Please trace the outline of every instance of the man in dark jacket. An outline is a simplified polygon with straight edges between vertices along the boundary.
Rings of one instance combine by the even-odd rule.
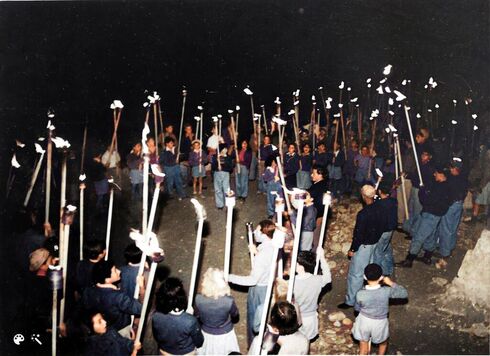
[[[378,205],[374,203],[375,189],[370,185],[364,185],[361,190],[362,197],[366,205],[357,215],[353,236],[352,244],[348,254],[351,259],[347,279],[347,292],[344,303],[338,305],[338,308],[346,309],[354,306],[357,292],[363,287],[364,268],[371,262],[372,255],[381,235],[383,227],[383,221],[381,218],[381,212]]]
[[[325,206],[323,204],[323,194],[328,191],[327,171],[326,167],[322,165],[314,164],[312,170],[311,179],[312,177],[312,184],[308,190],[308,191],[313,199],[313,204],[317,211],[316,218],[316,227],[314,231],[313,242],[312,248],[314,252],[318,246],[320,234],[322,219],[324,215]]]
[[[441,219],[446,213],[451,203],[450,198],[449,185],[447,181],[447,171],[440,167],[435,170],[434,175],[435,181],[424,183],[427,184],[420,188],[419,197],[422,207],[422,211],[418,222],[413,234],[410,246],[409,253],[404,261],[397,264],[402,267],[412,267],[413,262],[422,248],[424,249],[424,256],[421,260],[430,266],[431,258],[437,244],[436,237],[436,232]]]

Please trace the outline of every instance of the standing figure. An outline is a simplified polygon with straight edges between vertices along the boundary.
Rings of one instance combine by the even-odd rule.
[[[189,164],[191,167],[193,179],[193,195],[199,194],[203,198],[202,190],[203,184],[203,179],[206,175],[205,167],[208,158],[207,155],[201,147],[201,140],[194,140],[192,143],[193,149],[189,155]],[[196,190],[199,189],[199,191]]]
[[[328,167],[329,174],[330,190],[332,193],[333,197],[339,199],[342,193],[342,169],[345,162],[345,158],[344,153],[340,148],[340,143],[334,143],[333,151],[329,161]]]
[[[216,155],[213,155],[211,162],[213,174],[214,179],[213,179],[215,194],[215,201],[216,207],[220,210],[224,209],[225,201],[225,196],[230,189],[230,175],[233,170],[233,159],[230,155],[228,151],[229,151],[225,144],[220,144],[219,148],[220,152]]]
[[[156,295],[156,311],[152,316],[153,335],[158,345],[161,354],[166,355],[176,355],[195,354],[197,348],[203,346],[204,338],[198,320],[192,315],[187,313],[185,310],[187,303],[187,297],[181,280],[170,276],[161,286]]]
[[[236,171],[236,194],[238,198],[243,201],[247,198],[248,194],[249,169],[250,169],[253,155],[251,150],[249,149],[247,140],[242,140],[240,146],[242,148],[238,151],[237,162],[237,167],[240,167]]]
[[[176,162],[175,142],[173,138],[167,136],[164,141],[165,145],[165,149],[161,153],[159,160],[160,165],[162,166],[166,176],[166,188],[167,194],[171,194],[174,187],[180,201],[185,197],[185,193],[183,189],[179,167]]]
[[[374,204],[375,188],[369,185],[364,185],[361,190],[362,198],[366,205],[357,215],[353,236],[352,244],[348,254],[351,259],[348,272],[347,281],[347,292],[344,303],[338,305],[338,308],[345,309],[353,307],[355,303],[356,293],[362,288],[364,280],[363,277],[365,268],[371,261],[373,252],[381,235],[380,227],[380,212],[378,206]]]
[[[299,158],[296,152],[296,147],[294,143],[290,143],[288,146],[288,152],[284,154],[283,161],[283,165],[285,182],[287,189],[291,189],[297,186],[296,175],[300,167]]]
[[[196,295],[194,312],[201,324],[204,341],[203,346],[196,351],[200,355],[227,355],[231,352],[239,352],[239,347],[233,324],[237,323],[239,318],[239,312],[234,299],[231,295],[230,287],[224,279],[223,271],[215,268],[208,268],[203,277],[201,288],[201,294]]]
[[[131,183],[131,196],[133,200],[138,200],[142,197],[143,177],[143,168],[142,147],[141,143],[136,143],[133,147],[131,151],[126,158],[127,165],[130,171],[129,176]]]
[[[303,146],[302,153],[300,157],[300,169],[297,173],[297,184],[298,188],[303,189],[308,189],[312,185],[310,174],[311,176],[311,170],[313,161],[313,157],[311,153],[311,147],[309,143],[305,143]]]

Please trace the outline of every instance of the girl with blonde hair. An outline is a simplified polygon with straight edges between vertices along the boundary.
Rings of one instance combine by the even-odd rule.
[[[195,314],[200,321],[204,338],[204,344],[197,351],[199,355],[226,355],[232,352],[239,352],[239,348],[237,338],[233,326],[239,320],[239,312],[234,299],[230,294],[230,288],[224,278],[223,271],[216,268],[208,268],[203,277],[201,288],[201,293],[196,296],[195,301]]]

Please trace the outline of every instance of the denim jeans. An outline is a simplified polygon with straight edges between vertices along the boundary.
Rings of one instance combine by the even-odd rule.
[[[419,222],[417,223],[417,227],[414,231],[411,242],[409,252],[413,255],[418,255],[422,247],[425,251],[432,252],[436,249],[436,233],[437,229],[442,217],[431,214],[423,211],[420,215]]]
[[[267,193],[267,212],[268,216],[271,216],[275,214],[275,200],[276,196],[271,193],[271,192],[275,191],[282,196],[283,195],[282,191],[282,187],[280,183],[278,182],[273,181],[269,181],[266,185]]]
[[[310,173],[310,172],[300,170],[300,171],[297,172],[297,187],[305,190],[310,188],[312,184]]]
[[[175,165],[173,166],[164,166],[165,180],[166,178],[165,185],[165,191],[170,195],[174,186],[177,194],[180,198],[185,198],[185,192],[184,192],[181,178],[181,174],[179,165]]]
[[[417,229],[417,226],[420,218],[420,214],[422,210],[422,206],[418,197],[419,189],[418,187],[412,187],[408,203],[408,207],[410,218],[406,220],[403,224],[403,229],[412,236]]]
[[[456,244],[457,234],[457,230],[460,222],[463,209],[463,201],[457,201],[451,205],[446,213],[442,218],[438,227],[436,235],[436,241],[438,241],[440,254],[444,257],[449,256],[451,252],[454,248]]]
[[[264,173],[265,169],[265,165],[264,161],[259,161],[258,166],[258,191],[264,193],[268,192],[267,191],[267,184],[268,183],[264,182],[262,175]]]
[[[392,275],[393,271],[394,263],[393,250],[391,242],[393,231],[389,231],[383,233],[375,247],[373,254],[372,262],[377,264],[382,267],[383,275],[386,276]]]
[[[187,160],[186,162],[182,162],[181,161],[180,166],[181,184],[183,188],[187,187],[187,185],[191,177],[190,170],[190,165],[189,167]]]
[[[314,232],[312,231],[306,231],[302,230],[301,232],[300,247],[300,251],[311,251],[313,242]]]
[[[223,171],[214,171],[214,182],[215,203],[217,208],[223,208],[225,203],[225,195],[230,188],[230,173]]]
[[[254,180],[256,179],[257,175],[257,168],[258,162],[257,158],[255,154],[252,154],[252,158],[249,171],[249,180],[253,181]]]
[[[367,265],[372,262],[372,257],[376,244],[371,245],[361,245],[352,258],[349,267],[347,278],[347,293],[345,303],[352,306],[355,304],[356,296],[357,292],[363,287],[364,279],[364,270]]]
[[[239,164],[240,169],[240,173],[238,173],[238,168],[235,172],[236,190],[236,196],[246,198],[248,195],[248,189],[249,171],[246,166]]]
[[[267,290],[267,286],[254,286],[249,288],[247,299],[247,339],[248,345],[250,345],[255,335],[253,325],[254,327],[254,322],[256,314],[256,311],[258,307],[264,304]]]

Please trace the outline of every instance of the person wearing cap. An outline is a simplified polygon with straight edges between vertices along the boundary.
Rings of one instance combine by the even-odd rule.
[[[189,164],[191,168],[193,180],[193,195],[199,194],[202,198],[203,177],[207,176],[206,175],[205,166],[207,162],[208,157],[204,150],[201,149],[201,140],[192,140],[192,146],[193,150],[189,154]],[[196,190],[199,189],[199,191]]]
[[[177,163],[177,155],[175,151],[175,140],[171,137],[166,137],[164,141],[165,145],[165,149],[161,153],[159,159],[159,163],[163,168],[165,175],[165,182],[166,190],[167,194],[170,194],[174,187],[179,199],[180,201],[185,197],[185,193],[183,189],[181,174],[179,167]],[[186,160],[188,159],[188,155],[186,155]]]
[[[434,173],[434,180],[420,188],[419,198],[422,205],[422,211],[418,222],[413,234],[408,254],[405,260],[397,263],[398,266],[411,268],[413,263],[422,248],[424,251],[424,255],[421,261],[430,266],[432,255],[437,246],[436,233],[439,223],[448,210],[451,203],[450,187],[447,181],[448,173],[443,167],[437,167]]]
[[[356,220],[351,247],[347,255],[351,260],[347,277],[347,292],[344,303],[339,304],[337,308],[346,309],[354,306],[356,294],[363,286],[363,277],[364,269],[370,262],[375,248],[381,236],[383,227],[383,221],[379,207],[379,205],[374,204],[375,188],[370,185],[364,185],[361,189],[362,198],[366,205],[357,215]]]
[[[393,252],[391,241],[393,233],[397,226],[397,200],[389,195],[392,189],[392,185],[387,181],[382,181],[378,188],[378,194],[380,198],[375,203],[381,211],[380,219],[382,220],[381,224],[383,232],[373,252],[373,262],[381,266],[385,277],[393,274],[394,263]]]
[[[408,173],[408,177],[411,181],[412,187],[408,201],[409,218],[403,224],[403,230],[412,236],[419,220],[422,209],[422,205],[419,198],[419,193],[421,186],[421,182],[418,174],[416,170]],[[433,180],[434,168],[431,162],[432,154],[430,150],[426,148],[428,146],[420,146],[424,148],[420,154],[420,169],[424,185],[426,186],[430,185]]]
[[[450,255],[456,244],[458,226],[461,220],[463,209],[463,202],[466,196],[468,189],[468,179],[462,172],[463,163],[461,159],[456,157],[451,160],[449,171],[448,182],[450,198],[450,204],[449,208],[442,218],[436,233],[436,239],[438,242],[439,248],[439,252],[442,258],[436,264],[441,267],[444,267],[448,264],[446,260]]]
[[[229,153],[226,144],[219,144],[219,153],[212,156],[211,163],[213,174],[214,179],[213,179],[215,195],[215,201],[216,207],[220,210],[224,209],[225,201],[225,195],[230,189],[230,175],[233,170],[233,158]]]
[[[389,299],[405,299],[409,296],[407,290],[403,287],[397,284],[388,277],[382,275],[382,267],[373,262],[365,267],[363,276],[367,283],[362,289],[357,292],[356,297],[355,310],[359,312],[353,325],[352,330],[353,337],[360,342],[359,354],[364,355],[370,354],[370,343],[378,344],[378,355],[384,355],[387,349],[389,334],[389,324],[388,320],[389,304]]]

